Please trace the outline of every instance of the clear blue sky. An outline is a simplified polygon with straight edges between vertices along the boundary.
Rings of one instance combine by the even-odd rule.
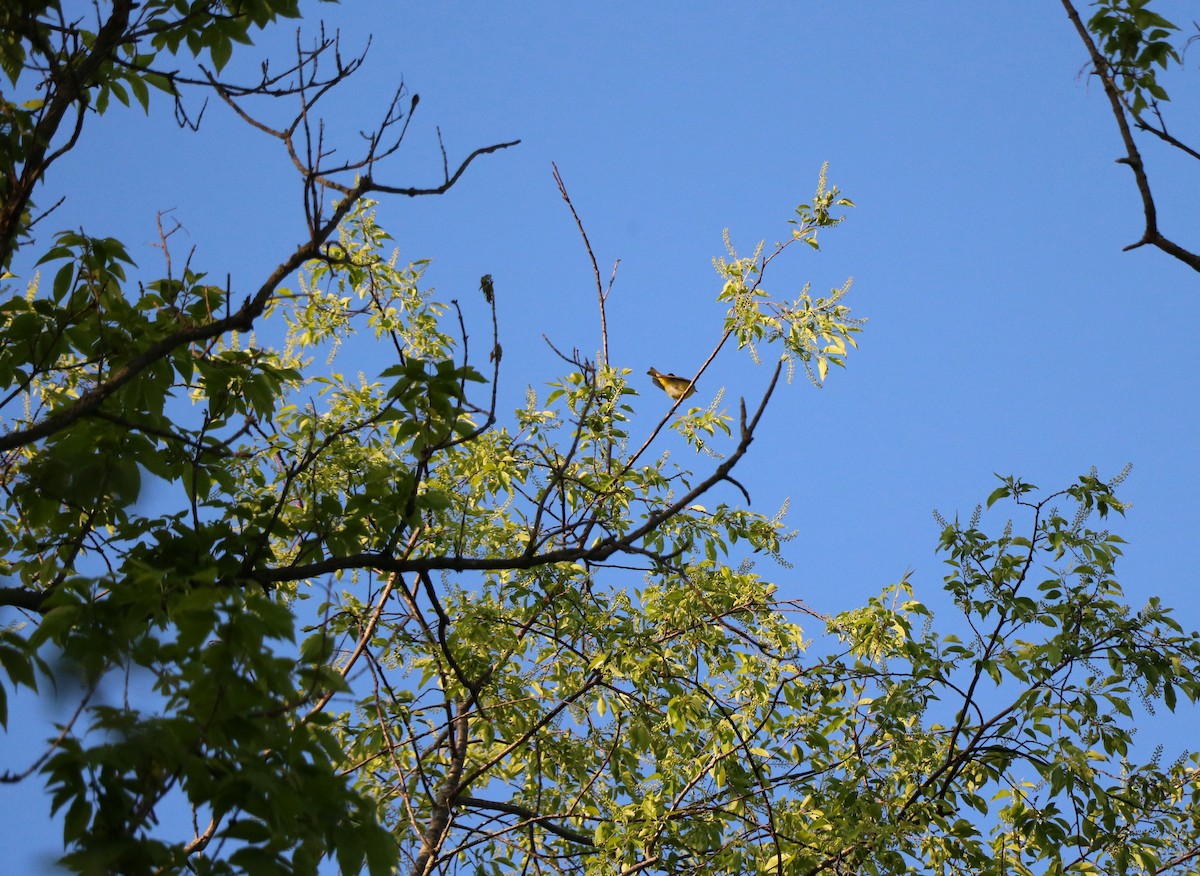
[[[692,374],[721,335],[713,266],[726,226],[740,249],[785,237],[792,207],[811,195],[821,163],[830,161],[830,179],[859,204],[842,227],[824,235],[821,254],[796,253],[767,286],[785,297],[809,279],[818,294],[855,277],[849,304],[870,322],[847,366],[817,392],[801,377],[779,395],[738,475],[759,509],[771,513],[790,497],[791,569],[772,570],[785,594],[827,612],[853,607],[912,567],[919,596],[937,603],[942,573],[931,510],[966,516],[996,485],[991,472],[1018,474],[1043,487],[1062,487],[1096,464],[1104,476],[1135,465],[1121,493],[1136,506],[1114,529],[1130,541],[1121,577],[1132,605],[1161,595],[1190,630],[1200,625],[1193,558],[1197,527],[1200,276],[1153,250],[1120,251],[1140,236],[1140,206],[1103,93],[1080,76],[1086,56],[1059,4],[915,2],[615,3],[375,3],[305,6],[341,29],[348,52],[375,34],[365,71],[328,106],[332,132],[352,149],[359,129],[370,129],[400,76],[422,99],[407,144],[378,176],[402,185],[436,184],[441,171],[435,126],[440,127],[452,162],[479,146],[520,137],[522,146],[481,160],[445,198],[385,201],[378,214],[407,259],[428,258],[440,300],[461,299],[478,351],[490,328],[477,290],[480,274],[495,275],[504,351],[500,407],[511,410],[561,371],[542,337],[589,354],[600,348],[590,265],[550,175],[557,161],[604,271],[622,260],[609,306],[611,360],[635,371],[638,439],[661,417],[664,399],[641,375],[649,367]],[[47,224],[120,237],[150,276],[158,269],[154,214],[171,208],[197,250],[192,264],[249,292],[301,235],[300,185],[281,150],[214,101],[199,135],[179,132],[160,99],[150,120],[123,108],[90,122],[78,147],[51,175],[49,187],[69,200]],[[1196,250],[1196,173],[1174,156],[1145,145],[1165,233]],[[695,402],[706,403],[724,386],[726,407],[760,396],[769,372],[729,349],[707,371]],[[1174,83],[1173,131],[1199,141],[1196,78]],[[0,791],[0,820],[46,811],[36,785]],[[31,834],[5,847],[14,867],[18,845],[48,847],[57,834]],[[1166,17],[1189,22],[1189,3],[1161,3]],[[287,47],[295,26],[286,23],[269,42]],[[344,359],[346,371],[385,365]],[[30,731],[14,722],[6,745]],[[1167,750],[1191,742],[1181,730]]]

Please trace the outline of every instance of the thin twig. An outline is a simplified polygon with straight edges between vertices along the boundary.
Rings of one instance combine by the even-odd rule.
[[[606,299],[607,295],[603,286],[598,264],[583,224],[570,198],[557,166],[552,161],[553,176],[562,197],[574,218],[584,243],[593,270],[599,302],[600,326],[602,343],[601,366],[607,367],[609,363],[607,326],[606,317]],[[617,268],[614,264],[614,276]]]

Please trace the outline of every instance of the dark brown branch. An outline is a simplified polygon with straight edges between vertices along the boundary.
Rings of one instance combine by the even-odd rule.
[[[457,806],[497,811],[518,816],[548,831],[572,842],[594,848],[594,842],[592,837],[561,826],[555,823],[551,818],[567,816],[551,816],[541,815],[531,809],[514,803],[486,800],[475,797],[468,796],[458,798],[453,802]]]
[[[90,412],[88,416],[107,421],[131,431],[154,436],[165,441],[177,442],[195,451],[198,457],[203,454],[210,454],[220,457],[228,457],[233,454],[228,448],[226,442],[207,444],[186,434],[177,433],[170,430],[143,423],[138,423],[121,416],[97,409]]]
[[[45,599],[49,595],[49,591],[43,590],[39,591],[23,587],[0,588],[0,606],[9,606],[36,612],[42,612]]]
[[[1167,132],[1164,127],[1157,127],[1147,122],[1135,114],[1134,119],[1135,125],[1138,129],[1153,135],[1197,160],[1200,160],[1200,152],[1187,145]]]
[[[1200,856],[1200,846],[1193,846],[1193,847],[1169,861],[1165,862],[1157,869],[1153,871],[1154,876],[1158,876],[1186,863]]]
[[[1145,227],[1141,239],[1123,249],[1127,251],[1145,245],[1152,245],[1183,262],[1196,271],[1200,271],[1200,256],[1176,244],[1163,236],[1158,228],[1156,207],[1142,157],[1133,138],[1119,90],[1110,74],[1108,62],[1095,43],[1071,1],[1061,0],[1069,18],[1088,51],[1093,68],[1103,87],[1126,150],[1126,155],[1117,161],[1131,167],[1143,207]]]
[[[365,191],[387,194],[395,194],[413,197],[418,196],[443,194],[447,191],[459,180],[470,164],[476,158],[521,144],[521,140],[515,140],[477,149],[468,156],[460,165],[453,175],[447,178],[441,185],[431,188],[408,187],[404,188],[378,184],[370,180]]]

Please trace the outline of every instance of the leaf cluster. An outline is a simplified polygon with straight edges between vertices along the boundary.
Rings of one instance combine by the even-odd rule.
[[[1171,39],[1180,29],[1150,8],[1150,0],[1101,0],[1087,24],[1088,29],[1095,34],[1121,89],[1127,96],[1131,111],[1136,117],[1156,102],[1169,100],[1168,93],[1157,81],[1157,71],[1167,69],[1170,64],[1181,64],[1181,59]]]

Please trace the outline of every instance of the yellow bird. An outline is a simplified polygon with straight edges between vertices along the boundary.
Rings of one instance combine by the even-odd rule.
[[[689,386],[691,380],[674,374],[665,374],[651,367],[647,373],[657,385],[667,393],[674,400],[685,399],[696,393],[696,385]]]

